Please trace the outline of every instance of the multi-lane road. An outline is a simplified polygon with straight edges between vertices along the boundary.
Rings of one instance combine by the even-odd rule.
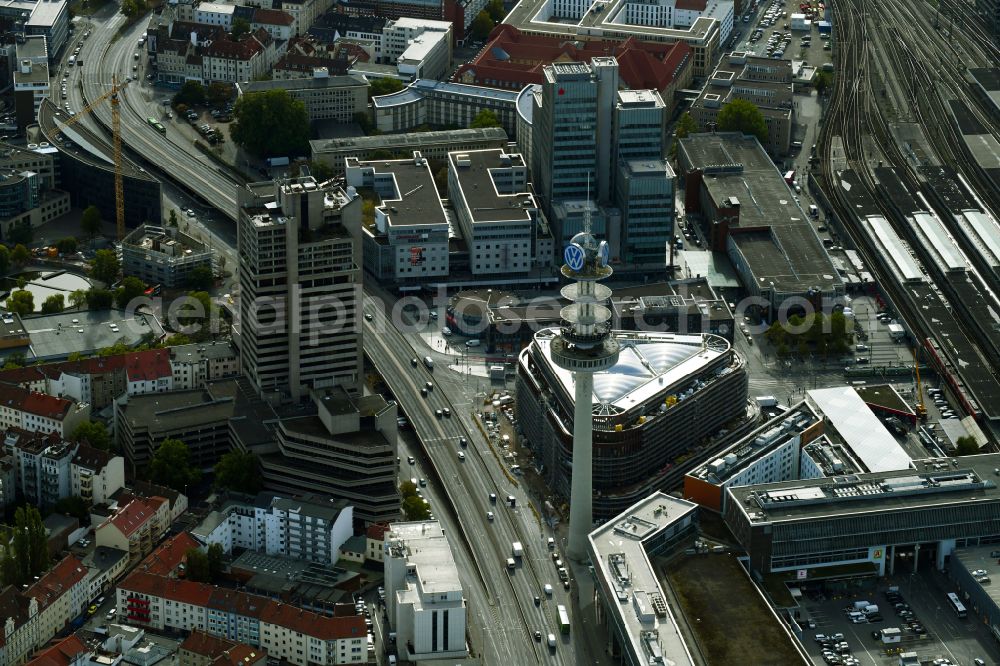
[[[365,310],[375,318],[365,326],[365,347],[376,368],[386,380],[422,444],[425,457],[417,462],[430,482],[426,494],[449,535],[469,604],[469,631],[475,652],[483,652],[484,663],[507,664],[555,663],[572,664],[589,663],[587,641],[581,630],[562,636],[555,621],[557,604],[572,606],[572,595],[561,587],[546,540],[552,533],[540,523],[525,494],[505,477],[475,421],[476,405],[481,403],[463,376],[438,363],[429,371],[420,359],[430,351],[417,347],[388,321],[378,299],[368,298]],[[505,567],[514,540],[523,543],[524,555],[512,574]],[[556,649],[551,651],[543,638],[550,632],[559,637]],[[401,477],[408,478],[412,470],[403,459]],[[419,391],[428,381],[434,385],[425,398]],[[452,417],[436,417],[436,410],[450,409]],[[547,582],[555,589],[551,598],[542,591]],[[505,502],[509,494],[515,497],[515,509]],[[459,443],[463,436],[469,444],[464,449]],[[497,496],[496,504],[490,503],[490,492]],[[542,642],[533,637],[536,630],[542,635]],[[488,520],[487,512],[494,513],[494,520]]]

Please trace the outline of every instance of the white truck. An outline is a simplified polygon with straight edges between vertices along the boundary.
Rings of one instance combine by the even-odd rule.
[[[860,600],[862,601],[857,601],[853,603],[855,610],[861,611],[867,607],[867,606],[871,605],[869,601],[865,600]]]
[[[902,634],[901,630],[895,626],[890,628],[886,628],[881,631],[881,641],[885,644],[897,643],[901,642]]]
[[[523,555],[523,547],[521,542],[512,542],[512,553],[513,557],[517,558],[521,558]]]
[[[879,610],[878,606],[874,604],[869,604],[862,609],[863,613],[868,616],[878,614]]]

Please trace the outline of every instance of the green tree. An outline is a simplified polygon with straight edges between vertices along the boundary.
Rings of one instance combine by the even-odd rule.
[[[358,124],[365,135],[380,134],[371,118],[367,112],[358,112],[353,115],[353,121]]]
[[[21,220],[13,225],[8,231],[8,241],[12,243],[30,244],[33,239],[33,229],[29,220]]]
[[[15,575],[15,579],[9,584],[22,584],[30,581],[48,568],[49,560],[46,531],[38,508],[33,506],[17,507],[15,514],[15,523],[7,555],[15,561],[10,565],[3,565],[6,579],[8,567],[10,575]]]
[[[718,114],[717,121],[719,131],[735,131],[756,136],[761,145],[766,142],[768,134],[766,123],[763,115],[757,106],[748,100],[740,99],[736,99],[724,105]]]
[[[334,173],[333,170],[326,162],[318,160],[312,160],[308,162],[308,167],[311,175],[320,183],[325,182],[334,177]]]
[[[230,35],[233,41],[238,41],[240,37],[246,34],[249,34],[251,30],[251,24],[244,19],[238,18],[233,21]]]
[[[814,86],[821,97],[829,89],[832,84],[833,76],[832,72],[818,71],[814,78]]]
[[[956,442],[956,454],[961,456],[970,455],[974,455],[980,453],[980,449],[974,438],[970,436],[965,436],[957,438]]]
[[[310,130],[308,116],[304,103],[291,97],[287,90],[276,89],[240,96],[234,108],[235,119],[230,131],[233,141],[259,157],[307,153]]]
[[[191,464],[189,450],[186,444],[177,439],[167,438],[161,442],[151,458],[149,466],[149,476],[151,481],[161,484],[182,492],[186,491],[187,487],[197,482],[200,477],[200,470]]]
[[[204,266],[198,266],[191,270],[187,276],[185,281],[187,288],[197,291],[205,291],[211,288],[214,283],[214,276],[210,267]]]
[[[56,244],[58,251],[62,254],[72,254],[77,251],[78,243],[76,238],[72,237],[66,237],[59,240]]]
[[[174,95],[173,102],[175,106],[183,104],[189,107],[204,105],[206,101],[206,91],[204,86],[198,81],[190,80],[184,83],[179,91]]]
[[[110,450],[111,446],[110,436],[105,425],[100,422],[90,421],[86,421],[79,424],[71,433],[69,437],[70,442],[85,443],[91,447],[106,450]]]
[[[86,303],[89,310],[106,310],[111,308],[114,300],[114,296],[113,292],[107,289],[93,287],[86,292]]]
[[[404,88],[404,84],[397,79],[387,77],[383,77],[372,81],[369,88],[369,97],[391,94],[400,91]]]
[[[214,82],[208,85],[206,92],[206,99],[209,104],[215,106],[222,106],[233,97],[233,89],[229,84],[221,82]],[[250,26],[244,19],[236,19],[234,22],[234,32],[236,29],[236,25],[240,23],[246,26],[246,32],[249,32]]]
[[[85,235],[91,239],[100,234],[102,225],[102,218],[99,210],[96,206],[92,205],[84,210],[81,219],[81,228]]]
[[[406,519],[412,521],[425,520],[429,518],[430,514],[430,508],[421,497],[414,495],[404,499],[402,503],[402,509]]]
[[[88,517],[89,513],[89,504],[79,496],[70,496],[59,500],[54,506],[54,512],[78,518],[82,521]]]
[[[224,552],[221,544],[214,543],[208,546],[207,559],[210,581],[215,581],[222,574],[224,563]]]
[[[16,266],[21,267],[27,264],[31,259],[31,252],[22,244],[16,244],[10,255],[10,259]]]
[[[2,578],[3,585],[19,585],[19,570],[16,558],[13,554],[13,549],[10,545],[4,554],[3,558],[0,562],[0,575]]]
[[[3,370],[14,369],[24,367],[26,360],[24,354],[19,352],[15,352],[7,356],[4,360]]]
[[[261,477],[257,457],[251,452],[243,452],[234,450],[222,456],[214,469],[216,486],[247,494],[256,494],[261,488]]]
[[[178,217],[176,209],[171,209],[169,213],[168,224],[173,227],[178,227]]]
[[[23,317],[34,312],[34,307],[33,294],[26,290],[16,290],[11,293],[6,302],[6,307],[9,311],[14,312]]]
[[[689,112],[684,112],[679,119],[675,128],[675,134],[677,138],[682,139],[687,137],[691,134],[695,133],[699,130],[697,123],[693,117]]]
[[[495,23],[486,10],[479,12],[473,21],[471,28],[471,34],[475,39],[485,41],[495,26]]]
[[[210,583],[211,577],[208,556],[198,548],[191,548],[186,553],[185,579],[195,582]]]
[[[447,198],[448,186],[448,170],[447,166],[442,166],[435,174],[435,182],[440,198]]]
[[[192,344],[191,338],[184,334],[180,333],[175,333],[164,340],[164,346],[168,347]]]
[[[61,312],[65,309],[65,298],[63,294],[59,293],[48,296],[43,302],[40,310],[44,314],[53,314]]]
[[[145,0],[122,0],[121,8],[122,14],[129,18],[133,18],[138,16],[145,12],[146,8]]]
[[[95,254],[94,258],[91,263],[92,267],[92,274],[94,278],[106,284],[111,284],[115,282],[120,271],[120,263],[114,250],[98,250]]]
[[[0,245],[0,275],[5,275],[10,271],[11,257],[11,253],[9,248],[5,245]]]
[[[405,499],[412,496],[417,496],[417,486],[411,481],[404,481],[400,483],[399,488],[400,496]]]
[[[70,293],[69,299],[72,307],[79,309],[87,305],[87,290],[75,290]]]
[[[506,16],[503,0],[490,0],[486,8],[486,10],[492,20],[496,23],[501,23]]]
[[[478,112],[469,125],[469,129],[484,128],[501,127],[500,121],[495,112],[489,109],[483,109]]]
[[[115,293],[115,301],[118,308],[125,309],[128,304],[135,299],[144,295],[146,288],[146,284],[139,278],[133,276],[129,276],[124,278]]]

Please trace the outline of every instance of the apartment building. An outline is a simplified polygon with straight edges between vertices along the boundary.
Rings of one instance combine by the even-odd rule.
[[[777,60],[742,52],[733,52],[724,55],[719,65],[711,75],[701,94],[693,104],[690,113],[702,130],[714,129],[720,110],[731,101],[740,99],[752,102],[762,112],[767,128],[767,136],[762,145],[771,157],[787,155],[791,146],[794,123],[794,92],[792,64],[790,60]]]
[[[136,570],[118,586],[117,601],[129,623],[162,631],[198,631],[265,650],[269,658],[284,660],[297,666],[312,664],[338,665],[366,663],[368,659],[366,631],[363,616],[328,617],[259,596],[180,579],[170,578]]]
[[[274,38],[265,30],[257,29],[251,33],[243,35],[237,42],[226,38],[217,38],[205,44],[199,51],[202,64],[202,78],[207,83],[215,82],[236,83],[243,81],[250,81],[267,73],[277,60]]]
[[[290,96],[304,103],[310,121],[331,120],[338,122],[353,122],[356,114],[367,112],[369,82],[364,77],[357,75],[330,76],[329,71],[326,67],[315,67],[310,78],[295,78],[266,81],[244,81],[237,84],[237,92],[240,96],[280,89],[288,92]]]
[[[270,182],[250,183],[238,190],[237,239],[241,296],[234,336],[241,353],[241,368],[262,395],[298,401],[306,397],[311,388],[338,386],[355,393],[362,378],[360,310],[361,256],[361,198],[331,182],[319,183],[310,175]]]
[[[173,385],[176,390],[183,390],[201,388],[211,381],[238,376],[240,371],[239,352],[229,341],[213,341],[170,347],[170,362],[173,378]]]
[[[103,546],[129,552],[129,562],[137,562],[151,552],[154,546],[170,525],[169,501],[161,496],[151,498],[135,498],[117,509],[113,515],[95,529],[95,541],[98,546]]]
[[[253,503],[236,500],[226,502],[220,510],[212,512],[190,533],[204,545],[219,544],[227,554],[235,548],[327,564],[336,564],[341,545],[351,537],[353,532],[353,508],[341,499],[323,502],[281,497],[265,492],[259,494]]]
[[[222,28],[227,31],[231,31],[236,8],[234,4],[229,4],[209,2],[200,2],[192,6],[194,17],[194,21],[199,24],[217,26]]]
[[[29,432],[54,433],[61,437],[67,437],[81,423],[90,418],[90,404],[80,403],[11,385],[0,385],[0,429],[18,428]]]
[[[8,428],[5,434],[4,443],[5,451],[13,456],[15,464],[17,485],[23,497],[29,502],[43,508],[51,507],[61,499],[71,495],[72,485],[72,474],[71,465],[77,448],[76,444],[66,442],[56,433],[31,432],[16,428]]]
[[[104,504],[110,502],[113,495],[125,485],[124,457],[80,443],[76,446],[76,450],[70,466],[70,479],[71,495],[80,497],[89,505]]]
[[[88,595],[91,572],[75,555],[68,555],[25,590],[24,595],[37,603],[36,631],[40,640],[43,636],[47,640],[61,631],[73,620],[87,609],[90,599]]]
[[[253,12],[253,17],[251,23],[251,30],[263,29],[276,41],[286,41],[293,38],[299,31],[295,17],[287,12],[273,9],[257,8]]]
[[[214,636],[202,631],[195,630],[191,632],[180,645],[177,654],[180,666],[265,666],[267,661],[267,654],[266,650],[235,642],[218,636]]]

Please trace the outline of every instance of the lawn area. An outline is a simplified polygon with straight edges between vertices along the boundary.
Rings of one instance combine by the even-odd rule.
[[[666,560],[658,558],[656,563],[661,574],[665,574],[681,606],[707,661],[712,664],[749,664],[762,665],[799,663],[801,658],[782,629],[777,623],[736,559],[728,555],[696,555],[676,559],[667,564]]]

